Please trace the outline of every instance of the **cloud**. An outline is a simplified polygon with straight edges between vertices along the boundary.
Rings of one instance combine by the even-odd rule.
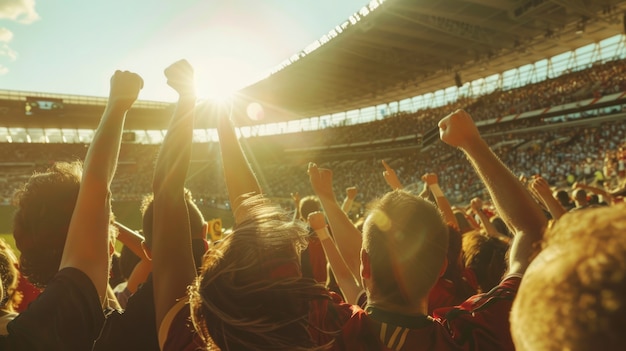
[[[8,68],[0,64],[0,76],[3,75],[4,75],[9,72]]]
[[[16,21],[21,23],[28,24],[34,22],[40,18],[35,9],[35,0],[0,0],[0,19],[8,19]]]
[[[7,45],[6,44],[2,44],[1,46],[0,44],[0,57],[6,57],[10,59],[11,61],[15,61],[17,58],[17,52],[12,49]]]
[[[13,39],[13,33],[7,29],[5,28],[0,27],[0,42],[8,43],[9,42]]]

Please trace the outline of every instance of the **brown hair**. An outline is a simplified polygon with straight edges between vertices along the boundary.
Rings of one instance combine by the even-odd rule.
[[[511,312],[512,334],[517,350],[622,350],[626,344],[626,281],[626,204],[565,214],[547,231],[543,250],[535,259],[525,274]]]
[[[236,225],[232,233],[210,249],[205,256],[201,273],[191,288],[192,319],[199,334],[208,345],[214,343],[224,350],[254,349],[259,350],[322,350],[328,345],[320,345],[313,341],[308,320],[310,303],[315,300],[330,299],[326,289],[312,279],[301,278],[299,262],[299,253],[306,245],[307,230],[301,221],[292,221],[289,214],[260,196],[254,196],[243,201],[238,211],[245,210],[247,217]]]
[[[430,202],[402,190],[396,190],[386,194],[374,204],[364,226],[363,237],[363,247],[369,256],[372,276],[372,291],[387,300],[402,305],[421,297],[426,297],[438,278],[448,251],[448,230],[438,209]]]
[[[31,283],[40,288],[45,287],[58,270],[60,263],[70,222],[79,191],[82,172],[82,164],[78,161],[70,163],[64,162],[57,162],[44,172],[33,174],[27,182],[15,192],[13,201],[17,208],[13,220],[13,233],[17,247],[20,251],[20,263],[21,271]]]

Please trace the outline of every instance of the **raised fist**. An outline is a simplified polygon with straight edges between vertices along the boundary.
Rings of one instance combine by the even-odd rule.
[[[311,213],[308,216],[308,221],[310,228],[314,230],[315,231],[322,229],[326,227],[326,223],[324,214],[320,211],[316,211]]]
[[[453,113],[445,117],[438,123],[440,134],[440,139],[444,142],[454,147],[465,148],[473,142],[480,139],[480,135],[476,126],[470,115],[463,110],[458,110]]]
[[[347,188],[346,189],[346,196],[350,199],[354,199],[356,196],[358,192],[358,189],[355,187],[349,187]]]
[[[140,91],[143,87],[143,79],[138,74],[127,71],[121,71],[117,70],[111,78],[110,82],[109,105],[126,110],[128,110],[137,99]]]
[[[181,95],[195,95],[194,71],[189,62],[183,59],[174,63],[165,69],[164,73],[167,79],[167,84],[175,90]]]
[[[328,169],[318,168],[317,164],[310,162],[308,168],[307,173],[308,173],[311,184],[314,190],[318,197],[323,198],[330,198],[334,199],[334,195],[332,187],[332,171]]]
[[[421,179],[427,184],[430,185],[438,184],[438,176],[434,173],[427,173],[423,175]]]
[[[472,199],[470,203],[472,210],[477,213],[482,210],[483,206],[483,203],[481,199],[477,197],[476,197]]]
[[[536,175],[529,183],[529,185],[532,191],[536,192],[538,194],[543,194],[551,196],[552,192],[548,183],[543,177],[537,176]]]

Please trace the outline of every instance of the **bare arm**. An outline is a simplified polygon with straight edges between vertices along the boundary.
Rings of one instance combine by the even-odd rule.
[[[382,163],[385,169],[384,173],[383,171],[383,176],[386,182],[391,188],[393,190],[400,189],[404,188],[403,187],[394,169],[393,169],[383,160],[382,159]]]
[[[497,157],[481,137],[470,115],[464,111],[459,110],[443,118],[439,123],[441,140],[452,146],[458,147],[465,153],[488,190],[496,208],[505,221],[510,224],[516,235],[511,249],[509,271],[511,273],[523,273],[528,266],[533,250],[533,244],[541,239],[544,230],[547,224],[547,220],[527,190],[511,172]]]
[[[436,174],[432,173],[427,173],[421,179],[427,184],[430,191],[433,195],[440,211],[442,213],[447,225],[459,230],[458,222],[453,212],[449,202],[441,189],[438,184],[438,178]]]
[[[59,269],[73,267],[82,271],[90,278],[97,290],[101,301],[104,301],[108,284],[109,264],[109,246],[111,238],[109,234],[109,228],[111,215],[110,194],[110,185],[115,173],[126,113],[137,98],[144,81],[135,73],[116,71],[112,78],[109,99],[98,128],[86,155],[80,189],[77,200],[69,226],[67,237]]]
[[[173,64],[164,71],[168,80],[168,84],[178,92],[179,99],[166,136],[164,140],[156,163],[153,181],[154,201],[154,224],[152,249],[155,309],[157,330],[168,311],[176,304],[177,300],[186,295],[187,287],[197,275],[192,253],[191,233],[185,197],[184,185],[191,156],[191,143],[193,131],[195,96],[193,69],[187,61],[182,60]]]
[[[340,253],[354,276],[360,277],[360,253],[362,241],[361,234],[338,204],[332,189],[332,172],[327,169],[321,169],[311,162],[308,169],[309,178],[315,192],[319,198],[326,215],[334,236],[335,242]]]
[[[240,223],[242,219],[245,215],[245,211],[237,211],[242,199],[242,195],[249,194],[261,194],[261,188],[255,175],[250,167],[237,138],[234,128],[228,116],[223,115],[219,116],[218,131],[225,179],[231,205],[235,219],[235,223]]]
[[[353,203],[358,191],[356,187],[350,187],[346,188],[346,197],[343,202],[341,207],[342,209],[345,213],[349,213],[352,208]]]
[[[559,219],[563,215],[567,212],[556,198],[552,194],[552,192],[546,180],[541,177],[534,177],[530,182],[530,188],[537,198],[539,198],[555,220]]]
[[[576,189],[583,189],[604,197],[605,200],[612,203],[613,201],[613,195],[604,189],[580,183],[576,182],[578,183],[573,184],[573,188]]]
[[[294,192],[296,193],[291,193],[291,196],[293,200],[295,208],[293,219],[293,221],[301,220],[300,206],[301,198],[298,192]]]
[[[311,228],[317,233],[329,263],[338,285],[348,303],[357,305],[362,289],[356,278],[348,267],[345,261],[339,252],[333,240],[330,236],[326,227],[324,215],[322,212],[314,212],[308,215],[308,221]]]
[[[481,198],[475,198],[471,200],[471,206],[472,210],[480,219],[481,224],[486,233],[490,236],[499,239],[508,243],[510,239],[498,231],[493,224],[486,215],[483,210],[483,204]]]
[[[135,267],[128,278],[126,288],[132,293],[136,292],[139,285],[145,282],[152,269],[152,262],[147,256],[142,247],[142,242],[145,240],[143,236],[131,229],[118,222],[114,222],[119,231],[118,239],[136,255],[140,258],[140,260]]]
[[[115,225],[118,229],[119,233],[117,239],[121,242],[127,247],[136,255],[141,259],[148,259],[142,247],[142,242],[144,241],[144,237],[140,234],[135,231],[116,221]]]

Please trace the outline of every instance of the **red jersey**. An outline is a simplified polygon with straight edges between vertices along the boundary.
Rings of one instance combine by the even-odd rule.
[[[444,351],[452,350],[467,351],[471,350],[482,351],[515,351],[511,338],[509,319],[510,309],[521,280],[519,276],[510,276],[488,293],[476,295],[468,299],[459,306],[439,309],[435,311],[434,317],[424,316],[407,316],[380,310],[372,307],[367,308],[369,324],[369,329],[379,336],[379,342],[380,350],[389,351],[427,351],[431,350]]]
[[[376,337],[368,328],[366,313],[358,306],[344,303],[336,293],[328,292],[331,298],[311,301],[309,312],[310,333],[313,341],[320,346],[333,341],[333,347],[329,350],[342,351],[375,351],[380,350]],[[159,342],[162,351],[188,351],[202,349],[202,341],[191,325],[190,318],[190,309],[185,300],[181,300],[168,312],[159,329]]]

